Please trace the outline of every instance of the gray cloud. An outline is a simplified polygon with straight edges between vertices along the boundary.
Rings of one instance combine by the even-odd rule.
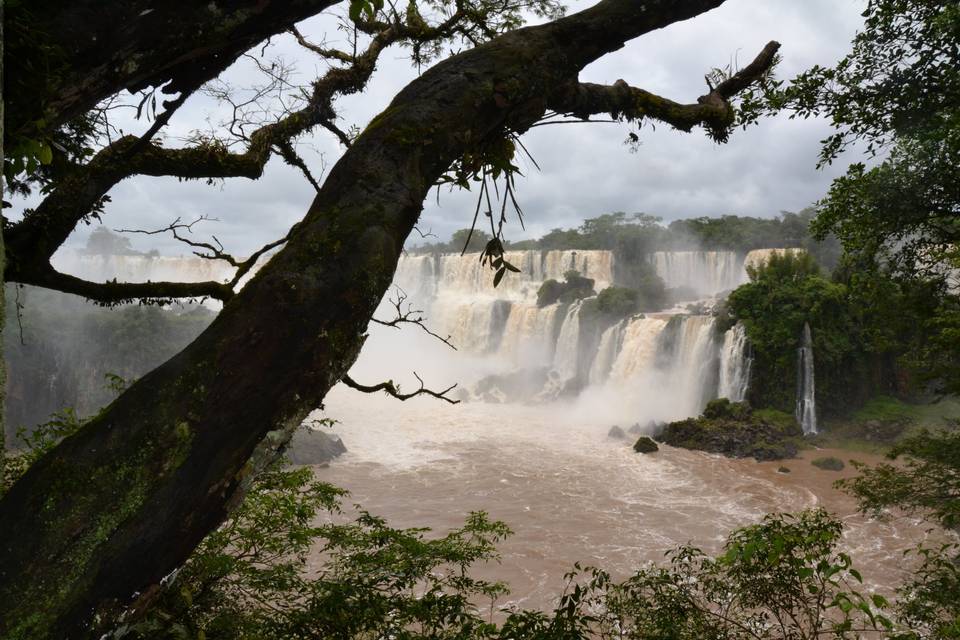
[[[613,210],[644,211],[667,219],[732,213],[769,217],[783,210],[798,210],[821,197],[844,163],[819,171],[814,168],[820,141],[830,130],[826,122],[778,116],[744,132],[737,132],[727,145],[715,145],[701,131],[686,135],[663,126],[641,130],[642,146],[633,154],[622,144],[629,128],[618,124],[575,124],[537,127],[522,138],[544,171],[528,168],[518,187],[528,224],[525,232],[512,223],[507,237],[516,239],[540,235],[551,228],[576,226],[585,218]],[[582,80],[609,83],[619,78],[676,100],[693,101],[705,91],[704,72],[735,59],[744,65],[772,38],[783,43],[780,77],[787,77],[814,64],[830,64],[843,55],[861,21],[862,0],[729,0],[721,9],[645,36],[590,66],[582,75]],[[220,219],[200,231],[215,234],[229,248],[241,254],[279,236],[305,213],[314,193],[299,173],[274,159],[260,181],[228,180],[216,185],[137,177],[116,187],[104,221],[110,227],[161,227],[179,215],[188,220],[202,214]],[[362,125],[387,105],[394,94],[416,75],[400,49],[387,52],[365,94],[343,98],[337,106],[346,123]],[[426,203],[420,226],[444,238],[470,222],[475,194],[442,192],[439,207],[432,192]],[[211,99],[195,96],[174,119],[167,143],[224,118]],[[296,61],[300,80],[305,82],[325,69],[287,37],[275,38],[267,53]],[[319,133],[300,148],[317,173],[342,152],[331,136]],[[319,16],[299,26],[309,38],[334,42],[341,35],[332,16]],[[228,71],[227,79],[240,87],[258,82],[257,72],[243,60]],[[135,245],[144,249],[155,246],[165,253],[184,253],[182,246],[153,236],[134,238]],[[119,121],[130,131],[142,130],[145,126],[128,118]],[[90,228],[80,228],[70,242],[83,243]],[[572,11],[589,5],[583,2],[570,5]]]

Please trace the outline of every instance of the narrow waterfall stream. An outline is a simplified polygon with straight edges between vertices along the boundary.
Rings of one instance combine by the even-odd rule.
[[[797,356],[798,368],[795,417],[803,429],[804,434],[817,434],[817,418],[815,398],[815,382],[813,342],[809,323],[804,323],[801,341]]]

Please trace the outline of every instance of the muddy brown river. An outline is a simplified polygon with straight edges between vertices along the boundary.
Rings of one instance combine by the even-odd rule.
[[[607,437],[611,425],[560,404],[529,406],[470,403],[453,406],[425,398],[404,402],[337,389],[327,399],[325,415],[340,420],[334,430],[345,442],[349,452],[316,473],[319,478],[349,489],[353,501],[398,527],[427,526],[439,534],[461,525],[468,512],[482,510],[507,523],[516,533],[499,546],[503,562],[480,568],[476,574],[508,581],[512,594],[501,603],[537,608],[550,606],[561,588],[563,575],[575,561],[608,569],[615,577],[625,577],[643,562],[661,562],[666,551],[687,541],[709,552],[717,552],[730,529],[760,521],[765,513],[822,506],[844,519],[844,543],[869,585],[887,592],[905,576],[902,552],[929,536],[925,523],[901,516],[881,523],[856,514],[854,501],[834,488],[831,483],[853,471],[831,472],[813,467],[808,460],[825,454],[875,463],[876,457],[832,451],[804,451],[803,458],[779,463],[760,463],[665,447],[651,455],[634,454],[628,442]],[[776,471],[783,463],[791,473]]]

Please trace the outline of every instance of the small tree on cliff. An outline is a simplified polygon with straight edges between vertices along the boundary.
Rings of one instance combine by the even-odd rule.
[[[0,500],[0,637],[75,637],[84,635],[99,606],[146,597],[235,506],[254,476],[337,381],[406,398],[392,384],[362,385],[345,375],[363,344],[368,323],[390,282],[406,237],[414,229],[427,191],[440,181],[480,181],[483,194],[496,179],[511,194],[516,138],[550,111],[580,119],[604,113],[626,121],[658,120],[685,132],[702,125],[713,140],[725,142],[738,118],[734,98],[771,69],[778,45],[771,42],[748,67],[716,81],[694,104],[681,104],[618,81],[610,86],[578,82],[579,71],[629,40],[719,6],[724,0],[604,0],[574,15],[513,32],[530,3],[481,0],[409,4],[404,13],[375,0],[351,0],[351,28],[363,36],[355,52],[329,49],[292,32],[300,43],[334,63],[332,70],[312,82],[298,107],[259,122],[243,115],[235,123],[244,152],[211,138],[173,150],[155,139],[187,97],[251,46],[336,3],[329,0],[216,3],[128,3],[106,15],[94,0],[66,3],[49,0],[16,6],[18,65],[12,83],[24,89],[11,108],[7,143],[14,152],[6,172],[14,189],[39,188],[47,195],[35,209],[7,230],[7,279],[82,295],[104,303],[209,295],[226,303],[210,328],[179,354],[138,381],[80,430],[40,459]],[[300,169],[318,192],[304,219],[276,244],[283,247],[240,292],[231,283],[95,283],[57,272],[48,260],[78,223],[100,215],[110,188],[133,174],[185,178],[258,177],[273,153]],[[452,41],[470,48],[434,66],[409,85],[356,138],[344,134],[335,120],[334,97],[363,89],[382,51],[391,44],[407,44],[418,62],[432,60]],[[141,137],[124,136],[95,149],[80,145],[100,115],[93,107],[121,89],[147,89],[142,108],[156,108],[152,88],[162,85],[174,98],[159,105],[154,122]],[[320,185],[292,145],[298,136],[319,126],[335,134],[348,149]],[[502,233],[491,210],[490,263],[498,264]],[[197,249],[235,263],[241,276],[254,262],[236,260],[214,244]],[[532,8],[554,19],[559,9],[549,0],[541,0]]]

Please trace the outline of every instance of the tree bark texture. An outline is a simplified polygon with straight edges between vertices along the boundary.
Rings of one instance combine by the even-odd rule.
[[[347,372],[363,346],[368,322],[390,283],[406,237],[416,223],[428,190],[457,158],[483,141],[526,128],[542,116],[550,101],[564,99],[582,68],[632,38],[719,6],[724,0],[604,0],[596,6],[553,23],[519,30],[442,62],[408,85],[356,140],[332,171],[289,242],[225,307],[213,324],[180,354],[141,379],[77,433],[36,464],[0,502],[0,638],[85,637],[96,610],[110,602],[128,603],[179,566],[203,537],[223,520],[249,483],[261,442],[277,448]]]

